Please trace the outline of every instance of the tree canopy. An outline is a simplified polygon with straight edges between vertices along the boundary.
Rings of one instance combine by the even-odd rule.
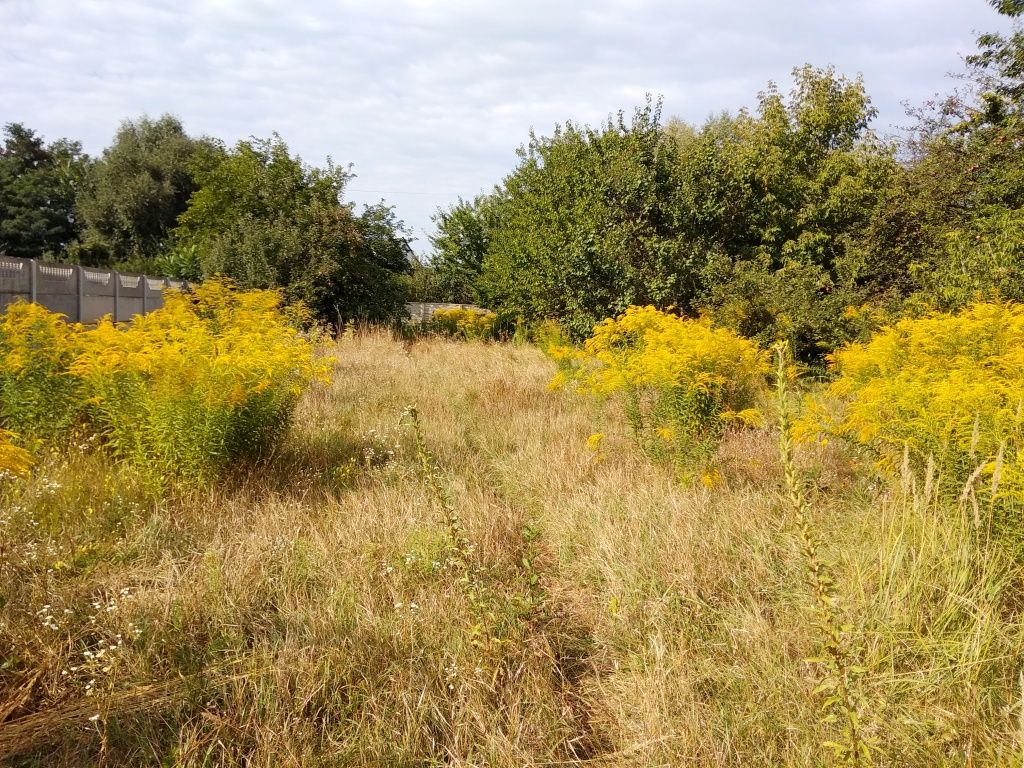
[[[629,118],[621,113],[596,129],[567,123],[548,137],[533,135],[519,153],[520,163],[490,196],[438,213],[437,272],[463,276],[458,295],[470,295],[464,279],[479,271],[475,292],[491,305],[531,320],[558,317],[575,336],[586,336],[597,321],[637,304],[710,312],[721,321],[765,342],[783,334],[812,356],[847,332],[836,318],[848,304],[859,303],[874,287],[865,267],[874,254],[863,233],[898,171],[893,149],[876,140],[867,127],[874,113],[862,83],[839,76],[833,70],[805,66],[794,71],[794,86],[787,96],[772,84],[760,96],[757,111],[718,115],[699,128],[661,121],[661,104],[650,99]]]
[[[0,151],[0,253],[18,257],[47,257],[53,259],[62,257],[69,244],[76,238],[79,228],[78,214],[75,207],[75,197],[90,163],[78,142],[62,139],[48,144],[32,130],[19,123],[8,123],[3,130],[4,141]]]
[[[198,188],[195,175],[214,150],[211,140],[190,137],[179,120],[169,114],[154,120],[145,117],[123,121],[115,136],[112,145],[105,150],[93,166],[78,194],[77,204],[84,226],[80,259],[88,264],[112,263],[141,270],[152,269],[154,261],[168,246],[178,218],[185,210],[190,197]]]
[[[369,206],[359,215],[341,201],[350,173],[328,162],[326,168],[311,167],[291,155],[285,142],[276,135],[269,140],[243,140],[230,149],[220,146],[203,158],[206,167],[196,168],[197,190],[191,195],[176,232],[176,247],[196,250],[203,275],[222,274],[232,277],[244,288],[282,287],[290,298],[304,300],[320,317],[338,322],[353,319],[383,320],[397,315],[405,301],[403,276],[410,268],[402,224],[387,205]]]

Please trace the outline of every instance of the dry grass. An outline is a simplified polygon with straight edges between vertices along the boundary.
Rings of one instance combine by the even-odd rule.
[[[729,766],[828,765],[834,726],[821,720],[818,656],[821,641],[798,541],[787,521],[773,431],[730,434],[719,452],[723,479],[717,488],[685,487],[634,452],[614,411],[546,388],[553,367],[533,348],[433,341],[404,345],[381,333],[341,340],[334,383],[304,398],[291,441],[263,466],[241,468],[223,483],[154,500],[131,477],[83,447],[52,457],[27,484],[4,491],[0,542],[0,760],[15,766],[149,765],[158,766]],[[961,513],[882,493],[842,452],[832,447],[800,458],[813,482],[814,521],[848,623],[864,655],[865,733],[875,742],[874,764],[897,766],[1008,766],[1022,762],[1019,673],[1024,661],[1020,568],[976,543]],[[454,546],[444,510],[424,481],[404,408],[411,403],[419,410],[425,441],[469,548]],[[608,432],[599,455],[586,449],[588,434]]]

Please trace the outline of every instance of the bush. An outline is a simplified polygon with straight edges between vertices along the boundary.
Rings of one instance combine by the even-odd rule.
[[[871,449],[883,471],[894,474],[906,469],[940,494],[977,504],[976,490],[985,482],[984,496],[997,518],[1004,516],[1010,506],[1020,502],[1024,488],[1024,454],[1020,450],[1024,436],[1024,304],[984,302],[974,304],[958,314],[936,313],[917,319],[905,319],[876,333],[869,342],[849,345],[831,357],[836,376],[827,393],[840,402],[827,410],[820,399],[812,401],[801,427],[804,433],[822,431],[844,437]]]
[[[107,317],[92,328],[65,325],[59,316],[30,305],[15,305],[5,318],[0,339],[4,343],[3,423],[52,440],[75,424],[88,433],[98,435],[102,444],[117,457],[151,473],[158,481],[173,476],[196,480],[208,476],[235,458],[260,456],[282,437],[301,389],[326,371],[314,358],[311,342],[302,336],[297,325],[306,319],[302,310],[282,310],[280,294],[272,291],[236,291],[226,282],[211,279],[190,293],[168,292],[162,309],[117,326]]]
[[[549,350],[562,367],[553,385],[572,383],[576,388],[600,396],[621,395],[634,433],[644,448],[655,455],[672,449],[677,458],[691,459],[706,455],[716,444],[727,422],[752,424],[761,420],[754,406],[764,386],[768,365],[766,355],[755,344],[727,329],[713,328],[708,321],[685,319],[650,307],[631,307],[616,319],[609,319],[597,325],[582,350],[568,347],[554,347]]]
[[[493,338],[498,315],[487,310],[467,308],[436,309],[431,315],[430,324],[431,329],[442,334],[467,339],[484,339]]]
[[[76,354],[77,341],[82,334],[82,327],[67,324],[59,314],[53,313],[36,304],[18,302],[9,306],[0,317],[0,425],[32,439],[54,439],[68,431],[78,420],[81,408],[80,382],[67,374]]]
[[[134,463],[149,466],[164,473],[200,478],[235,458],[264,454],[286,430],[296,401],[304,386],[323,372],[314,360],[310,343],[299,334],[294,318],[282,311],[280,295],[272,291],[234,291],[228,283],[215,280],[200,284],[192,294],[168,293],[164,307],[123,328],[105,320],[83,335],[82,348],[70,372],[83,381],[89,396],[89,420],[115,454]]]

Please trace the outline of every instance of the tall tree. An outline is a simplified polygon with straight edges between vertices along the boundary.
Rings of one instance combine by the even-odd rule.
[[[434,250],[430,265],[433,270],[434,288],[444,301],[463,303],[472,303],[480,300],[480,278],[489,244],[489,198],[481,195],[471,201],[460,199],[446,209],[439,209],[432,218],[437,230],[429,237]]]
[[[197,172],[198,188],[190,199],[176,235],[177,247],[197,250],[204,275],[223,274],[236,280],[242,287],[283,288],[290,299],[302,299],[324,320],[335,322],[357,319],[383,320],[398,315],[406,298],[403,275],[411,269],[403,227],[386,205],[369,206],[359,217],[341,199],[350,173],[329,163],[324,169],[309,166],[291,155],[286,144],[276,134],[272,139],[240,141],[235,147],[218,149],[215,162]]]
[[[87,183],[79,193],[77,202],[85,227],[79,256],[84,263],[107,263],[142,269],[152,268],[156,259],[167,249],[178,218],[186,209],[190,196],[198,189],[194,174],[212,161],[216,151],[211,140],[191,138],[178,118],[164,114],[156,120],[146,117],[122,122],[111,144],[93,166]]]
[[[77,233],[78,225],[74,208],[75,195],[90,161],[77,142],[61,139],[48,145],[32,130],[19,123],[9,123],[4,128],[4,142],[0,152],[0,253],[27,258],[49,257],[60,258]]]
[[[660,104],[649,101],[628,120],[622,112],[597,129],[571,124],[558,128],[550,139],[531,135],[529,143],[519,150],[520,163],[491,200],[492,217],[481,283],[486,303],[531,320],[558,316],[576,336],[588,335],[596,321],[621,311],[631,304],[688,305],[694,294],[691,269],[683,245],[676,236],[676,215],[679,190],[675,176],[675,147],[660,131]]]
[[[772,84],[761,96],[756,111],[715,116],[698,130],[677,121],[661,126],[659,105],[649,102],[628,121],[621,114],[596,130],[570,124],[545,139],[534,135],[520,151],[520,163],[488,200],[481,288],[490,305],[532,319],[557,316],[576,337],[588,334],[596,321],[622,311],[631,304],[652,304],[688,312],[710,311],[722,322],[764,342],[786,336],[805,359],[816,359],[857,332],[856,323],[843,320],[846,308],[872,294],[873,245],[865,234],[899,171],[892,148],[875,139],[867,126],[874,113],[861,81],[838,76],[834,70],[805,66],[794,71],[794,87],[787,96]],[[436,239],[463,260],[474,240],[461,236],[475,220],[465,205],[442,218]]]
[[[891,191],[889,204],[879,222],[880,243],[896,243],[910,255],[906,258],[913,302],[953,310],[983,295],[1024,301],[1024,162],[1024,33],[1016,21],[1011,35],[983,34],[978,39],[978,50],[967,58],[966,87],[915,112],[918,125],[906,145],[906,169],[900,184]],[[1009,4],[992,3],[1010,15],[1020,14]]]
[[[719,321],[765,343],[784,337],[804,359],[815,359],[849,338],[856,329],[843,320],[846,306],[859,304],[872,293],[870,265],[875,255],[864,235],[899,171],[892,147],[879,142],[867,127],[875,112],[861,81],[845,78],[830,68],[819,69],[808,65],[793,70],[794,88],[786,96],[773,83],[760,96],[756,112],[741,111],[734,117],[724,115],[710,120],[680,155],[685,204],[681,213],[683,235],[700,253],[700,305],[710,310]]]

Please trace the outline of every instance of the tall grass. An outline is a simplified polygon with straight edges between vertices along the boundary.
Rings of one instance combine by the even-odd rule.
[[[0,573],[0,760],[15,765],[289,766],[296,765],[395,766],[808,766],[828,762],[821,745],[836,740],[836,723],[823,722],[820,612],[806,586],[807,552],[793,532],[775,428],[726,432],[717,451],[722,480],[715,488],[680,485],[671,469],[650,462],[619,437],[629,431],[616,407],[546,388],[555,366],[533,347],[428,340],[406,345],[381,333],[355,333],[330,348],[334,378],[302,395],[289,436],[270,458],[231,477],[154,501],[132,468],[82,443],[40,459],[29,478],[3,484]],[[975,537],[970,512],[881,483],[840,444],[804,446],[792,454],[812,505],[817,557],[828,563],[835,599],[859,644],[872,762],[881,766],[1007,766],[1021,762],[1019,673],[1024,663],[1020,565]],[[458,570],[445,565],[452,541],[445,503],[456,513],[470,567],[487,598],[475,603]],[[596,424],[612,424],[600,455],[585,446]],[[401,414],[408,403],[417,404],[419,439]],[[424,454],[439,491],[425,482]]]

